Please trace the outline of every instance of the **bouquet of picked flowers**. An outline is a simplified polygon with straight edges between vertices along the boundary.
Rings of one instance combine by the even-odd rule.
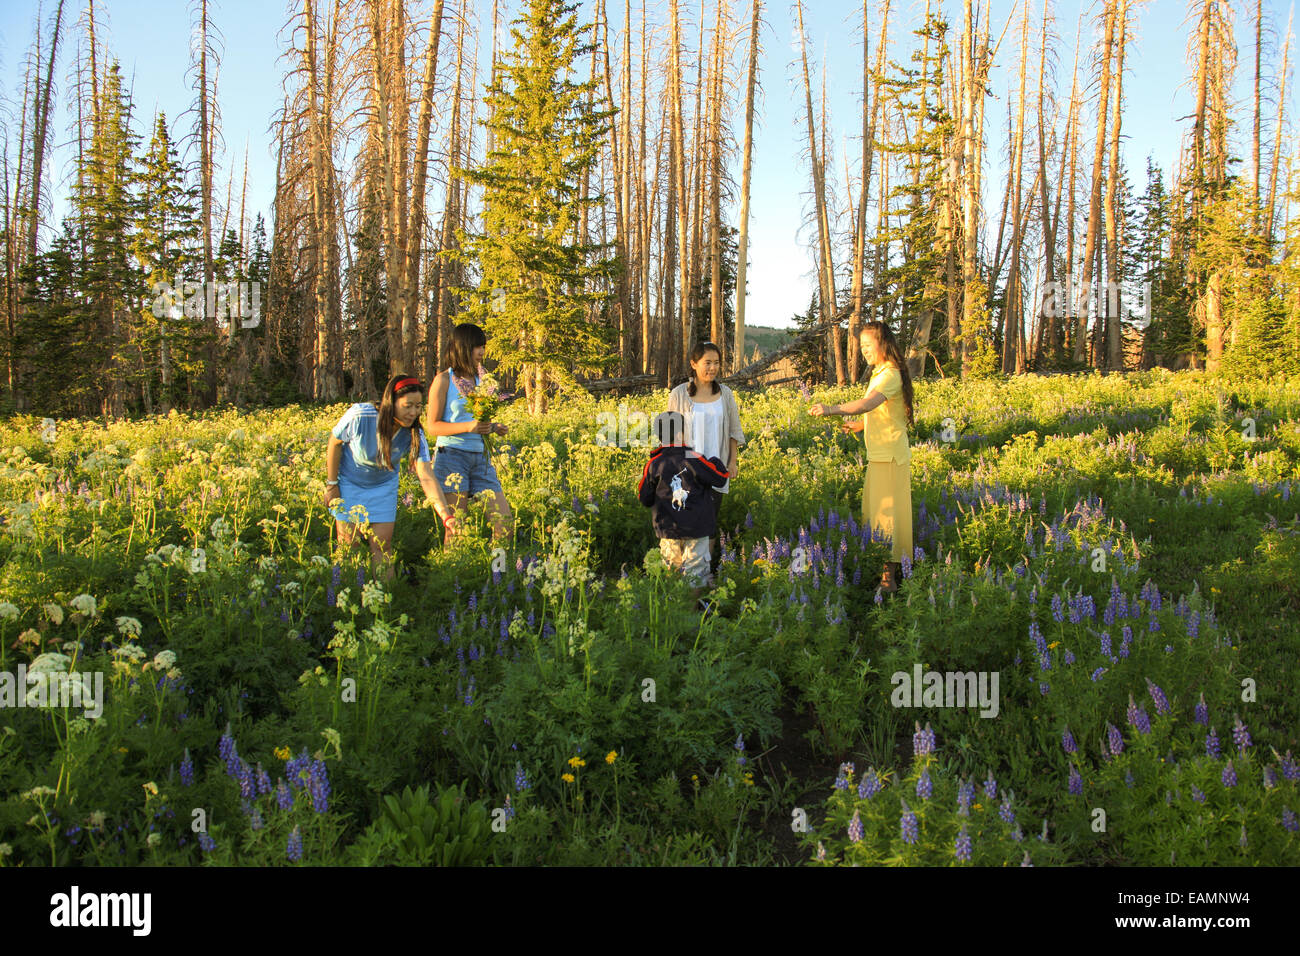
[[[479,384],[475,387],[467,380],[456,377],[455,383],[476,422],[491,422],[501,407],[509,401],[511,396],[501,392],[498,381],[480,365],[478,369]],[[491,455],[490,436],[486,435],[483,438],[486,452]]]

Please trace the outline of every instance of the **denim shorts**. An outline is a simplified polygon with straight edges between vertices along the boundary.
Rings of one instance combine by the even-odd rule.
[[[495,469],[483,451],[470,451],[449,446],[436,448],[434,459],[434,474],[445,493],[458,493],[473,496],[484,490],[503,492]],[[450,475],[460,475],[459,486],[447,480]]]

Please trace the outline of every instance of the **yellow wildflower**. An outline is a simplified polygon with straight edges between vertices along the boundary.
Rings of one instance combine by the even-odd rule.
[[[142,785],[142,787],[147,793],[154,796],[158,796],[158,788],[154,782],[148,782]]]
[[[1055,641],[1048,645],[1049,649],[1054,649],[1060,645],[1060,641]]]
[[[616,750],[612,750],[605,756],[605,762],[612,765],[618,757]]]
[[[562,780],[568,783],[574,783],[576,779],[573,774],[565,773],[560,776]]]
[[[576,755],[568,760],[569,766],[576,769],[585,765],[585,761]]]
[[[286,746],[275,748],[274,753],[275,758],[288,761],[292,756],[290,749]]]

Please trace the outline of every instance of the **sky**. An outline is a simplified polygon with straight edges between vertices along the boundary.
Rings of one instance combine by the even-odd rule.
[[[805,311],[815,285],[810,172],[803,158],[806,135],[793,3],[766,2],[759,68],[762,87],[753,154],[747,324],[788,327],[794,314]],[[248,0],[211,0],[210,16],[223,37],[224,53],[217,82],[224,141],[218,185],[223,200],[229,173],[234,170],[235,208],[247,149],[249,224],[258,210],[269,219],[275,176],[271,127],[282,101],[285,78],[290,69],[288,20],[301,7]],[[1193,107],[1186,63],[1187,5],[1173,0],[1149,0],[1136,6],[1136,40],[1126,59],[1122,150],[1134,185],[1140,189],[1146,156],[1152,156],[1169,178]],[[186,135],[193,125],[190,68],[191,4],[177,0],[101,0],[96,5],[97,27],[130,84],[137,111],[136,130],[146,145],[156,109],[166,113],[174,139]],[[825,69],[835,201],[847,206],[843,169],[856,169],[860,160],[861,3],[841,0],[811,0],[804,11],[813,83]],[[995,62],[986,114],[987,171],[986,216],[996,217],[1005,180],[1008,87],[1017,83],[1018,3],[992,0],[993,39],[1014,18]],[[22,70],[34,34],[38,4],[24,0],[6,0],[0,11],[0,106],[16,141]],[[56,72],[56,90],[60,96],[52,168],[55,184],[54,214],[43,235],[51,236],[65,211],[72,168],[74,119],[67,101],[76,31],[66,33]],[[1100,4],[1091,0],[1059,0],[1052,5],[1061,44],[1053,49],[1061,110],[1068,97],[1076,27],[1083,15],[1081,46],[1084,56],[1093,43]],[[1234,1],[1239,52],[1234,97],[1240,108],[1237,141],[1242,144],[1249,121],[1249,77],[1253,64],[1253,19]],[[904,61],[923,14],[924,0],[895,0],[891,20],[891,55]],[[1264,0],[1264,20],[1278,36],[1265,50],[1265,83],[1276,72],[1291,2]],[[942,5],[952,25],[949,37],[960,31],[961,3],[947,0]],[[490,21],[490,0],[470,0],[481,22]],[[64,17],[80,19],[86,0],[69,0]],[[736,19],[748,23],[749,0],[733,0]],[[1041,10],[1041,0],[1030,0],[1031,42]],[[611,34],[616,36],[623,4],[611,3]],[[740,139],[744,98],[738,96],[733,128]],[[744,50],[737,51],[737,85],[743,83]],[[1294,112],[1294,77],[1288,83],[1287,114]],[[43,0],[41,20],[55,8],[55,0]],[[1036,59],[1030,62],[1029,89],[1036,84]],[[1085,126],[1092,114],[1091,100],[1084,113]],[[872,29],[878,23],[873,0]],[[1272,111],[1266,107],[1266,134]]]

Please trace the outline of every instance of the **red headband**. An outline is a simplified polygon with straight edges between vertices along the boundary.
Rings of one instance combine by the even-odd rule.
[[[393,389],[395,395],[397,391],[412,385],[419,387],[423,390],[423,388],[419,380],[413,377],[409,377],[401,380],[395,383]]]

